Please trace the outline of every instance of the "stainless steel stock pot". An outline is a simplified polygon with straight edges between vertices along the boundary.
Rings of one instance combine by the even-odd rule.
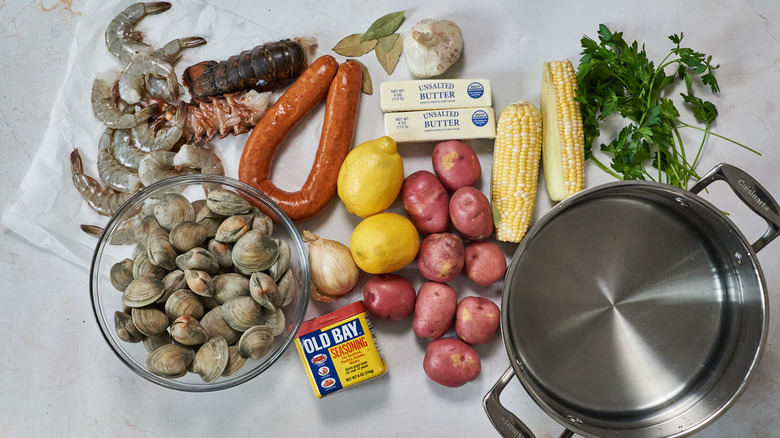
[[[780,233],[780,215],[777,204],[764,188],[743,171],[723,163],[704,176],[690,191],[649,181],[620,181],[589,188],[558,204],[530,229],[510,261],[503,292],[501,330],[511,366],[482,401],[494,426],[505,436],[534,437],[533,433],[498,401],[502,389],[516,376],[536,403],[566,429],[561,436],[646,438],[687,436],[704,428],[728,409],[747,386],[765,345],[768,326],[768,306],[765,280],[755,254]],[[752,245],[724,213],[696,194],[716,180],[726,181],[741,200],[768,223],[768,231]]]

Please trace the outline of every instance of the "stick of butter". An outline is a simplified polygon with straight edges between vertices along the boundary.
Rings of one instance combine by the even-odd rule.
[[[491,82],[486,79],[434,79],[430,80],[388,81],[380,83],[380,107],[385,112],[478,107],[487,107],[492,106]]]
[[[393,112],[384,114],[385,134],[398,142],[435,141],[458,139],[495,138],[496,132],[495,114],[492,107],[479,107],[477,108],[449,109],[425,111]]]

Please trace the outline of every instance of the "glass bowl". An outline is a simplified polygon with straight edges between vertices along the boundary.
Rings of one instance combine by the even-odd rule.
[[[254,378],[274,364],[291,344],[304,318],[308,302],[310,278],[306,248],[297,229],[283,211],[266,196],[252,187],[233,178],[213,175],[196,174],[169,178],[149,186],[130,198],[107,224],[97,244],[92,260],[90,276],[90,292],[95,317],[105,339],[118,358],[137,374],[149,381],[170,389],[194,392],[214,391],[233,387]],[[127,284],[133,277],[127,278],[124,283],[111,280],[111,269],[119,262],[132,258],[136,243],[119,244],[129,221],[138,216],[144,206],[148,208],[165,193],[179,193],[192,202],[206,199],[205,186],[211,190],[218,188],[230,190],[257,202],[268,218],[273,218],[271,238],[286,242],[290,249],[289,267],[293,280],[287,282],[291,296],[281,310],[284,315],[284,328],[278,324],[269,350],[257,359],[248,358],[240,370],[229,376],[221,375],[215,379],[197,373],[187,352],[188,372],[180,377],[170,377],[148,371],[146,362],[150,354],[146,345],[152,342],[137,342],[139,338],[148,338],[144,335],[128,336],[127,330],[118,330],[115,318],[123,320],[121,327],[127,327],[127,317],[119,314],[133,315],[123,299],[123,294],[114,284]],[[166,315],[164,302],[167,298],[161,297],[155,303],[141,306],[156,309],[148,312],[137,311],[139,321],[157,321],[156,325],[149,323],[151,327],[160,327],[160,313],[168,317],[169,325],[166,331],[170,334],[171,320],[178,314]],[[221,304],[216,298],[197,295],[197,300],[204,304],[204,313]],[[223,350],[222,346],[209,356],[207,348],[197,363],[201,364],[220,359]],[[264,317],[251,323],[267,324],[263,321],[272,313],[278,317],[278,312],[273,312],[274,305],[259,306]],[[221,269],[210,277],[213,285],[217,275],[236,270],[232,267]],[[194,353],[200,349],[200,344],[188,347]],[[157,318],[141,318],[142,314],[152,314]],[[131,333],[138,328],[130,322]],[[134,302],[133,306],[139,306],[141,302]],[[154,333],[147,328],[146,333]],[[240,341],[232,341],[235,346]]]

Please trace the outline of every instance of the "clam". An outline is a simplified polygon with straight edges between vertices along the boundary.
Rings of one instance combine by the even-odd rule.
[[[206,330],[210,337],[220,336],[225,339],[228,344],[232,344],[240,338],[241,334],[242,333],[234,329],[229,326],[223,317],[222,312],[222,306],[217,306],[207,312],[200,321],[202,327]]]
[[[215,236],[218,229],[224,219],[223,217],[205,217],[196,221],[203,226],[206,230],[207,237],[211,238]]]
[[[155,307],[149,306],[137,307],[131,310],[131,314],[133,322],[137,329],[146,336],[151,336],[156,335],[166,330],[170,324],[170,320],[166,314],[161,310]]]
[[[251,274],[249,282],[249,294],[256,302],[262,306],[271,310],[276,310],[279,292],[276,283],[271,276],[263,272],[255,272]]]
[[[262,325],[266,326],[270,328],[274,336],[278,336],[285,332],[286,324],[286,319],[284,313],[282,309],[270,310],[266,309],[264,310],[265,316],[265,320]]]
[[[233,375],[239,371],[243,367],[247,360],[247,358],[241,355],[237,345],[232,345],[228,347],[228,359],[227,364],[224,371],[223,370],[222,376],[229,376]]]
[[[207,232],[207,237],[214,237],[219,226],[226,216],[215,213],[208,208],[205,198],[197,201],[193,202],[193,206],[195,210],[195,221],[204,226]]]
[[[291,303],[295,290],[296,280],[294,275],[292,269],[288,269],[277,282],[277,298],[276,307],[284,307]]]
[[[166,303],[169,297],[175,292],[179,290],[187,287],[186,281],[184,277],[184,271],[177,269],[172,271],[171,271],[163,277],[162,281],[163,281],[165,292],[161,298],[156,302],[162,304]]]
[[[146,215],[135,228],[135,236],[136,242],[146,242],[151,231],[157,228],[161,228],[159,224],[153,215]]]
[[[132,250],[130,258],[134,260],[142,253],[146,253],[147,251],[146,244],[146,240],[137,243]]]
[[[148,257],[148,252],[144,251],[136,256],[133,261],[133,272],[134,278],[147,277],[158,279],[162,279],[168,272],[168,270],[161,266],[156,265],[151,262]]]
[[[210,336],[198,320],[191,316],[187,315],[183,315],[174,320],[171,326],[170,332],[171,338],[175,341],[185,345],[191,346],[203,344],[208,340]]]
[[[160,266],[170,271],[176,268],[176,261],[177,254],[176,250],[171,244],[169,238],[169,232],[160,227],[151,231],[147,240],[147,255],[149,262],[155,265]]]
[[[187,289],[180,289],[172,294],[165,303],[165,312],[170,320],[175,320],[181,316],[188,315],[200,320],[205,313],[205,310],[202,302],[199,296]]]
[[[192,221],[184,221],[175,226],[170,232],[169,239],[170,243],[175,250],[181,253],[183,253],[188,251],[203,244],[207,237],[208,232],[206,228],[198,222]]]
[[[142,343],[146,350],[150,353],[163,346],[167,345],[172,344],[172,339],[168,331],[166,330],[156,335],[145,337],[142,342]]]
[[[127,306],[133,308],[146,306],[155,302],[165,293],[164,283],[160,280],[148,277],[140,277],[135,279],[128,285],[123,294],[122,299],[122,303]]]
[[[222,304],[212,297],[200,296],[202,297],[200,297],[203,302],[205,311],[209,311],[214,308],[222,305]]]
[[[192,205],[195,212],[195,221],[200,222],[200,220],[205,218],[224,219],[225,215],[221,215],[214,212],[208,208],[207,199],[199,199],[192,202]]]
[[[291,256],[291,249],[289,245],[286,241],[277,239],[276,241],[279,248],[279,255],[276,261],[268,270],[269,275],[277,282],[283,274],[287,271],[290,266]]]
[[[202,379],[206,383],[216,380],[225,370],[229,360],[229,351],[227,342],[221,337],[217,336],[211,338],[199,348],[194,357],[192,364],[192,371],[198,374]]]
[[[228,243],[232,243],[237,241],[251,229],[252,215],[250,214],[241,214],[239,215],[233,215],[226,218],[224,220],[220,225],[214,237],[218,241]]]
[[[252,212],[253,216],[251,225],[251,229],[260,231],[269,236],[273,233],[273,220],[267,215],[260,211],[257,207],[253,207],[250,211]]]
[[[270,328],[262,325],[256,325],[245,331],[241,336],[238,342],[239,353],[244,357],[256,360],[261,358],[270,351],[273,344],[274,337]]]
[[[154,207],[154,217],[157,221],[159,225],[167,230],[170,230],[180,223],[186,221],[192,221],[195,217],[194,209],[190,201],[184,196],[178,193],[166,193],[161,196],[159,201]]]
[[[210,239],[207,244],[206,248],[216,259],[221,269],[225,270],[232,267],[232,245],[214,239]]]
[[[221,189],[215,189],[210,191],[207,197],[206,203],[208,207],[212,212],[226,216],[234,215],[248,210],[251,208],[251,204],[239,194],[231,190]]]
[[[184,275],[187,285],[191,291],[198,295],[206,297],[212,297],[214,294],[214,287],[212,278],[206,271],[192,270],[185,270]]]
[[[214,282],[214,298],[223,305],[229,298],[239,296],[249,296],[250,292],[249,287],[250,281],[246,276],[236,273],[226,273],[217,275],[213,278]]]
[[[185,375],[189,366],[194,358],[195,352],[190,348],[176,344],[170,344],[159,347],[155,350],[147,357],[146,364],[147,370],[156,375],[168,378],[177,378]]]
[[[246,275],[251,275],[251,273],[268,269],[275,263],[279,255],[279,245],[275,240],[257,230],[251,230],[239,239],[234,245],[232,252],[232,258],[235,268],[240,272]]]
[[[123,292],[129,283],[134,279],[133,272],[133,260],[129,258],[126,258],[116,263],[111,267],[109,277],[111,283],[118,291]]]
[[[232,328],[238,331],[244,331],[255,325],[262,324],[265,318],[262,307],[251,297],[247,296],[240,296],[228,299],[222,306],[222,316],[226,323]]]
[[[124,341],[130,343],[135,343],[140,342],[144,339],[144,335],[137,329],[133,323],[131,315],[125,312],[117,311],[114,314],[115,330],[119,338]]]
[[[197,270],[204,271],[210,274],[215,274],[220,270],[219,263],[214,255],[204,248],[200,247],[196,247],[176,257],[176,266],[180,269],[185,270]]]

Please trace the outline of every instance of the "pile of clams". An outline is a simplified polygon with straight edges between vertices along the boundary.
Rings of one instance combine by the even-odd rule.
[[[282,308],[291,302],[298,281],[290,268],[291,249],[285,241],[272,237],[273,221],[237,193],[223,188],[210,190],[206,198],[191,202],[183,194],[171,192],[153,198],[131,224],[126,224],[111,244],[136,242],[132,256],[113,265],[110,272],[110,282],[122,295],[123,309],[114,313],[116,334],[122,341],[133,343],[142,342],[149,354],[145,364],[149,372],[165,378],[178,378],[189,372],[197,373],[205,383],[237,373],[248,359],[258,360],[271,349],[275,337],[285,332],[286,323]]]

